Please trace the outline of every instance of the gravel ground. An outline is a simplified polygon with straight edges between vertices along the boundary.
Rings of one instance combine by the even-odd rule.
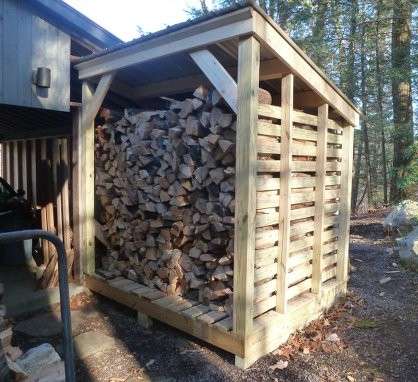
[[[261,359],[245,372],[233,367],[233,356],[158,322],[149,330],[139,329],[132,311],[102,297],[85,297],[80,301],[73,302],[73,308],[92,308],[99,311],[99,316],[85,321],[78,331],[96,330],[115,337],[118,342],[115,348],[77,362],[77,381],[135,382],[139,381],[296,381],[418,381],[418,274],[400,268],[398,258],[391,252],[391,242],[384,238],[382,226],[382,213],[354,218],[352,222],[350,251],[352,269],[348,298],[332,309],[321,319],[313,323],[305,330],[293,336],[286,345]],[[382,284],[378,281],[390,276],[390,281]]]

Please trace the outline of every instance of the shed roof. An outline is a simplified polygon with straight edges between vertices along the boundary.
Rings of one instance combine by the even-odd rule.
[[[113,70],[131,67],[135,68],[135,74],[123,72],[118,74],[124,83],[131,83],[135,86],[151,84],[150,77],[152,72],[152,81],[156,81],[154,74],[158,77],[156,68],[162,65],[164,57],[171,55],[173,59],[171,67],[186,67],[189,58],[184,54],[189,50],[198,49],[198,43],[186,44],[183,49],[182,40],[186,35],[198,39],[209,29],[214,25],[220,25],[228,27],[228,23],[237,30],[225,35],[218,35],[213,41],[202,39],[202,47],[206,45],[214,49],[219,42],[227,42],[247,33],[252,33],[262,39],[265,31],[263,26],[259,27],[257,21],[262,20],[269,25],[287,46],[301,59],[315,72],[315,76],[322,81],[339,96],[341,100],[356,113],[360,113],[356,106],[296,44],[253,0],[246,0],[235,6],[215,11],[198,18],[170,26],[160,31],[143,36],[126,43],[119,44],[82,58],[77,62],[76,67],[80,72],[80,79],[91,78]],[[180,47],[174,48],[170,51],[153,52],[152,57],[143,58],[144,52],[170,39],[171,43],[179,42]],[[262,59],[270,59],[274,56],[268,46],[262,51]],[[178,78],[178,74],[168,68],[165,80],[174,80]],[[238,21],[247,21],[245,28],[238,28]],[[190,69],[185,70],[185,76],[190,76],[195,73]],[[120,59],[123,55],[131,57],[121,64]],[[140,58],[136,63],[135,58]],[[156,80],[162,81],[163,77]]]

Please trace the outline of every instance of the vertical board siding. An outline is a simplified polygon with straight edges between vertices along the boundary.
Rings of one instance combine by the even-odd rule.
[[[236,156],[236,191],[234,253],[234,305],[233,324],[234,332],[240,337],[244,339],[250,335],[252,330],[254,309],[253,308],[254,277],[255,239],[256,200],[256,168],[257,156],[256,147],[258,112],[258,98],[260,55],[260,45],[253,36],[240,41],[238,51],[238,102]]]
[[[61,111],[69,111],[70,95],[70,53],[71,37],[66,34],[33,13],[24,0],[0,0],[0,103],[22,106],[42,108]],[[39,67],[47,67],[51,69],[51,87],[47,89],[37,87],[32,84],[32,73]]]

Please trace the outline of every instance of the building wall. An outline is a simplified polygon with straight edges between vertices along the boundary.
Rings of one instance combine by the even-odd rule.
[[[0,0],[0,103],[12,105],[33,107],[61,111],[69,111],[70,103],[70,51],[71,39],[68,35],[32,13],[25,4],[27,0]],[[32,74],[39,66],[51,68],[51,87],[47,89],[38,87],[32,84]]]

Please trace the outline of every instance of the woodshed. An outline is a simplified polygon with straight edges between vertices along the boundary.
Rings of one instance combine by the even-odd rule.
[[[83,84],[82,115],[78,131],[79,158],[77,210],[82,264],[86,285],[92,290],[131,307],[142,314],[169,324],[236,355],[236,365],[244,369],[285,341],[290,334],[318,317],[346,292],[347,282],[353,136],[360,112],[282,30],[251,1],[242,5],[178,25],[81,59],[76,65]],[[95,136],[95,117],[111,85],[142,110],[126,113],[122,119],[105,124],[104,138]],[[106,258],[124,266],[120,273],[96,268],[106,262],[95,254],[95,192],[107,208],[107,214],[121,219],[109,219],[104,234],[110,242]],[[153,110],[150,100],[162,97],[170,106]],[[219,292],[228,289],[219,299]]]

